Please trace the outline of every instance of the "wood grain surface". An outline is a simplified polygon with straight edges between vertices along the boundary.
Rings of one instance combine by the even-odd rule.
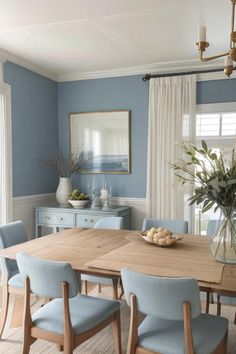
[[[1,250],[0,256],[12,259],[15,259],[17,252],[24,252],[38,258],[60,261],[65,261],[70,262],[74,270],[85,273],[107,276],[115,275],[119,276],[120,267],[128,266],[145,273],[157,275],[164,275],[163,270],[169,269],[169,276],[172,271],[172,276],[178,276],[187,275],[182,271],[188,269],[188,276],[196,277],[199,281],[200,287],[204,290],[212,290],[221,293],[236,294],[236,266],[216,262],[211,255],[209,247],[209,239],[204,237],[187,235],[180,241],[171,248],[161,248],[147,244],[138,238],[138,231],[122,230],[112,230],[92,229],[75,228],[62,231],[56,234],[52,234]],[[110,267],[110,263],[101,265],[97,263],[108,259],[117,265]],[[160,251],[161,253],[162,261],[160,261]],[[202,273],[200,277],[196,274]]]

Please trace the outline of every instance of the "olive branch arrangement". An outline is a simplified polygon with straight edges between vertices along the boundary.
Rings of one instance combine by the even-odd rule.
[[[234,147],[230,149],[225,153],[221,152],[217,153],[208,147],[205,141],[202,139],[201,147],[197,147],[193,144],[189,143],[182,143],[182,150],[187,158],[188,159],[182,159],[178,162],[172,165],[176,175],[183,184],[190,184],[193,188],[193,194],[189,199],[189,206],[195,203],[198,205],[202,203],[202,212],[206,212],[214,206],[214,213],[220,208],[221,214],[224,218],[219,224],[217,232],[220,236],[218,245],[215,252],[217,254],[221,241],[225,245],[227,230],[229,230],[231,237],[231,244],[236,254],[236,228],[234,219],[236,208],[236,155]]]
[[[44,164],[48,166],[54,173],[60,177],[68,178],[69,177],[74,173],[79,173],[81,169],[81,168],[85,163],[85,162],[82,157],[82,153],[80,154],[71,154],[65,155],[62,151],[58,153],[53,153],[45,160],[43,160]]]
[[[182,181],[182,185],[186,183],[192,185],[195,193],[189,198],[190,205],[196,203],[197,205],[203,202],[202,212],[205,212],[216,205],[214,211],[221,207],[226,214],[230,214],[236,207],[236,156],[234,148],[230,150],[230,154],[217,153],[208,147],[205,141],[202,139],[201,147],[197,148],[194,144],[188,143],[182,143],[182,150],[189,158],[186,160],[183,159],[172,165],[176,176]]]

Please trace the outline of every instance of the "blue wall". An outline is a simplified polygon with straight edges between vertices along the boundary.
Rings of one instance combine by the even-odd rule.
[[[148,83],[142,81],[142,76],[129,76],[123,77],[58,83],[58,107],[59,129],[59,142],[62,149],[68,150],[69,146],[68,114],[72,112],[94,111],[105,110],[131,110],[131,174],[127,175],[115,175],[107,174],[107,181],[112,184],[112,192],[113,196],[139,197],[145,197],[146,191],[146,172],[147,140],[148,114]],[[80,174],[74,177],[74,185],[80,187],[85,193],[89,182],[90,186],[95,175],[98,182],[98,186],[102,187],[104,175]]]
[[[56,191],[57,179],[45,166],[40,159],[46,159],[50,151],[58,151],[58,128],[57,105],[57,83],[33,72],[12,63],[8,62],[4,64],[4,81],[11,86],[12,104],[12,130],[13,152],[13,197],[47,193]]]
[[[227,102],[236,102],[236,79],[226,79],[224,80],[203,81],[197,83],[197,103],[200,104],[216,103]]]
[[[58,180],[39,159],[46,159],[50,152],[60,149],[67,152],[69,147],[68,113],[75,112],[124,109],[131,110],[131,175],[106,175],[108,180],[112,185],[112,192],[114,196],[145,197],[146,191],[146,169],[148,114],[148,95],[149,83],[141,81],[142,76],[132,76],[58,83],[11,63],[7,62],[4,66],[4,81],[11,85],[12,93],[13,145],[13,182],[14,196],[20,196],[53,192],[56,190]],[[236,79],[227,79],[225,80],[204,81],[197,84],[197,103],[236,102]],[[92,183],[95,176],[98,181],[98,185],[102,186],[104,175],[81,174],[74,176],[74,187],[79,186],[82,190],[87,191],[87,185]]]

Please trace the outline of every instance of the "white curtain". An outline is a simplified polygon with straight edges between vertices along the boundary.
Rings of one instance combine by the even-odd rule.
[[[146,211],[147,217],[157,218],[186,219],[184,208],[184,193],[175,176],[170,164],[177,161],[181,156],[179,147],[184,138],[194,141],[195,133],[195,119],[196,97],[196,75],[187,75],[185,76],[176,76],[153,79],[150,80],[149,97],[149,115],[148,138],[147,184],[146,193]]]
[[[10,87],[4,83],[0,83],[0,223],[7,223],[12,221],[12,147],[11,124],[11,118],[10,95]]]

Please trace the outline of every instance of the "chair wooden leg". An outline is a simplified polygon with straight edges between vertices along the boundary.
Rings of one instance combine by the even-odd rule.
[[[116,300],[118,300],[118,279],[112,279],[113,289],[113,298]]]
[[[235,311],[234,320],[234,324],[236,324],[236,313]]]
[[[120,279],[120,284],[121,292],[119,298],[120,300],[124,294],[124,290],[121,278]]]
[[[65,344],[64,349],[64,354],[73,354],[73,346],[72,348],[69,344],[68,348]]]
[[[2,287],[2,304],[0,322],[0,338],[1,338],[6,322],[8,310],[9,304],[9,297],[10,295],[8,289],[7,277],[4,277]]]
[[[88,293],[88,281],[86,280],[84,280],[84,294],[87,295]]]
[[[205,311],[208,315],[209,311],[209,307],[210,299],[210,294],[212,293],[206,292],[206,307]]]
[[[98,283],[98,293],[101,293],[102,291],[101,283]]]
[[[120,354],[122,353],[121,342],[121,333],[120,316],[120,311],[117,311],[116,314],[116,318],[114,322],[113,320],[113,328],[114,338],[115,344],[116,354]]]
[[[129,334],[127,348],[127,354],[134,354],[136,353],[136,349],[138,337],[137,324],[138,323],[137,318],[137,303],[136,298],[134,294],[130,294],[130,319]]]
[[[63,345],[57,344],[57,348],[59,352],[62,352],[64,349]]]
[[[30,290],[29,279],[27,276],[25,279],[24,287],[25,291],[24,300],[24,306],[23,325],[24,330],[23,343],[23,349],[22,354],[28,354],[30,350],[31,345],[36,339],[31,336],[31,332],[32,322],[30,306]]]
[[[69,299],[68,292],[69,292],[68,288],[68,284],[64,281],[62,284],[62,289],[64,308],[64,354],[71,354],[73,353],[74,345],[74,337],[71,320],[69,303]]]
[[[184,303],[183,304],[183,310],[184,328],[184,336],[185,352],[188,354],[194,354],[194,348],[192,332],[191,315],[191,304],[187,302],[186,302]]]
[[[220,295],[217,295],[217,316],[220,316],[221,314],[221,306],[220,299]]]
[[[30,335],[29,337],[24,335],[24,340],[22,354],[29,354],[30,350],[31,343],[31,339]]]

